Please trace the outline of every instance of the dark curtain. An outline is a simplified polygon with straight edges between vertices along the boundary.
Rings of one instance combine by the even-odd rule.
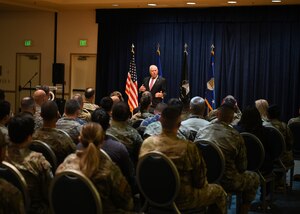
[[[137,68],[138,82],[149,75],[148,70],[149,66],[156,63],[155,55],[157,43],[160,43],[161,59],[163,74],[167,81],[167,99],[174,97],[179,97],[184,46],[187,42],[190,87],[191,91],[191,97],[198,95],[204,97],[205,93],[206,79],[210,64],[210,48],[213,43],[215,47],[215,91],[217,106],[226,95],[231,94],[235,96],[241,109],[248,105],[253,104],[256,99],[264,98],[268,100],[270,104],[278,104],[282,111],[282,119],[286,120],[296,115],[300,104],[299,97],[300,63],[300,6],[284,6],[280,7],[242,7],[195,9],[140,9],[118,10],[97,10],[96,19],[99,26],[98,35],[98,48],[96,96],[97,103],[104,96],[108,95],[116,89],[124,94],[126,78],[129,67],[131,44],[134,43]]]

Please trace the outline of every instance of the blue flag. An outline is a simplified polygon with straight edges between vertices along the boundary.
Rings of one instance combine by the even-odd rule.
[[[211,48],[211,65],[208,73],[206,87],[206,93],[205,100],[209,110],[210,111],[214,109],[215,109],[215,90],[214,75],[215,67],[214,62],[215,64],[214,51],[214,45],[212,45]]]
[[[159,50],[160,46],[158,43],[156,53],[157,63],[158,73],[159,71],[158,75],[162,77],[163,73],[162,74],[162,69],[160,57],[160,48]]]

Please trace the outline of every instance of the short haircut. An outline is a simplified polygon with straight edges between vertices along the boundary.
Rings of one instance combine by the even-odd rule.
[[[105,131],[109,128],[110,124],[110,117],[108,113],[103,109],[99,108],[98,108],[94,111],[93,112],[91,116],[91,121],[97,123],[101,125],[103,130]]]
[[[86,99],[89,99],[93,97],[95,93],[95,90],[93,88],[89,87],[90,88],[86,88],[84,95]]]
[[[140,100],[140,110],[141,112],[145,110],[150,106],[151,102],[151,97],[147,96],[142,96]]]
[[[35,102],[33,98],[34,97],[24,97],[23,99],[22,97],[21,104],[21,108],[22,110],[26,110],[34,108],[35,104]]]
[[[22,114],[18,114],[11,119],[8,125],[8,131],[10,139],[13,143],[20,144],[24,142],[28,137],[34,133],[34,126],[35,126],[33,117],[28,115]]]
[[[11,106],[9,102],[5,100],[0,100],[0,120],[1,120],[6,116],[10,114]]]
[[[166,103],[161,102],[159,103],[158,103],[154,110],[155,113],[161,114],[164,109],[168,106]]]
[[[115,96],[117,96],[118,97],[120,101],[124,101],[122,93],[118,91],[115,91],[111,93],[110,96],[110,97]]]
[[[77,100],[80,106],[83,105],[83,100],[82,95],[78,93],[78,94],[73,95],[72,99]]]
[[[41,117],[46,121],[50,121],[57,118],[58,116],[58,107],[55,101],[46,101],[46,102],[42,104],[41,109]]]
[[[182,101],[181,101],[177,98],[172,98],[168,101],[167,105],[168,103],[168,106],[172,106],[177,108],[180,110],[180,114],[181,113],[183,109],[183,105]]]
[[[192,98],[190,102],[190,108],[192,113],[197,114],[203,114],[205,109],[205,102],[203,98],[198,96],[196,96]]]
[[[178,128],[179,123],[178,123],[180,120],[181,112],[179,108],[175,106],[167,106],[162,112],[160,121],[162,125],[162,128],[165,129],[172,130],[170,129]]]
[[[118,121],[125,121],[129,118],[130,114],[130,112],[128,104],[122,101],[120,102],[119,102],[115,104],[114,105],[112,111],[112,116],[113,120]]]
[[[74,99],[69,99],[71,100],[67,100],[65,106],[65,112],[67,115],[71,115],[75,114],[79,109],[80,111],[80,106],[78,101]]]
[[[113,103],[113,99],[111,97],[105,96],[107,97],[103,97],[100,101],[100,104],[101,108],[108,112],[110,112],[112,109]]]

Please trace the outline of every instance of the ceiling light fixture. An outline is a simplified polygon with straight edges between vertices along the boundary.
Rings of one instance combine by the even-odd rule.
[[[112,4],[113,7],[118,7],[120,5],[116,4]]]
[[[197,3],[193,2],[188,2],[185,4],[190,5],[195,5]]]
[[[158,5],[154,3],[149,3],[148,6],[155,7]]]
[[[236,1],[229,1],[226,3],[231,4],[236,4],[238,2]]]
[[[281,0],[272,0],[272,3],[281,3]]]

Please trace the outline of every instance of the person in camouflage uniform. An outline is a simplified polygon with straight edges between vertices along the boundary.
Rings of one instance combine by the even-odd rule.
[[[57,162],[58,164],[62,163],[67,156],[72,153],[75,152],[76,149],[75,145],[72,140],[69,136],[67,136],[69,135],[61,130],[56,129],[56,123],[59,115],[58,111],[58,107],[55,101],[48,101],[42,105],[41,110],[41,115],[43,119],[43,127],[41,128],[36,130],[36,131],[33,135],[33,139],[40,140],[48,144],[50,147],[54,152],[57,158]]]
[[[278,106],[279,105],[270,105],[267,111],[269,121],[264,123],[264,125],[271,125],[280,131],[280,132],[284,138],[286,146],[286,150],[285,150],[280,158],[282,162],[285,166],[290,166],[294,164],[294,160],[293,153],[292,148],[293,150],[293,140],[292,133],[290,129],[285,122],[281,121],[280,120],[280,110]]]
[[[12,118],[8,126],[9,136],[12,143],[9,145],[5,159],[8,162],[14,165],[21,172],[25,179],[27,184],[31,202],[30,207],[28,213],[35,213],[40,214],[49,212],[48,199],[48,191],[50,182],[53,177],[50,164],[41,153],[38,153],[30,150],[28,147],[32,138],[32,135],[34,131],[34,122],[33,118],[27,115],[17,115]]]
[[[290,124],[294,122],[300,122],[300,107],[299,109],[299,115],[297,117],[291,118],[288,122],[288,124]]]
[[[235,103],[234,108],[234,115],[233,119],[231,123],[232,126],[237,124],[239,121],[241,117],[242,113],[239,108],[237,104],[237,102],[235,98],[231,95],[227,95],[222,101],[222,102],[221,106],[224,102],[230,101],[228,102],[233,102]],[[217,121],[217,115],[218,109],[213,109],[215,110],[210,111],[207,117],[207,120],[212,122]]]
[[[79,138],[81,127],[83,126],[75,119],[77,119],[80,112],[80,107],[79,102],[73,99],[71,99],[67,101],[65,105],[65,109],[64,116],[57,121],[56,126],[57,129],[60,129],[68,133],[69,135],[72,139],[75,144],[77,144],[79,141],[78,136]]]
[[[149,111],[151,103],[151,97],[149,96],[142,96],[140,100],[140,108],[138,112],[134,114],[130,120],[132,123],[137,120],[142,119],[146,119],[146,118],[154,116],[155,115],[149,112]]]
[[[147,126],[144,132],[144,139],[150,136],[157,135],[161,133],[162,131],[162,127],[160,121],[155,121],[157,122],[153,122]],[[181,124],[178,130],[177,136],[182,139],[193,140],[194,140],[195,135],[192,134],[188,127],[185,126]],[[173,106],[179,108],[180,112],[182,112],[183,108],[183,104],[179,99],[175,98],[171,98],[168,102],[167,106]],[[182,118],[182,115],[181,116]]]
[[[9,102],[4,100],[0,100],[0,130],[4,136],[7,143],[9,142],[9,138],[8,133],[7,124],[12,116],[10,116],[11,106]]]
[[[119,168],[101,152],[99,149],[103,143],[104,137],[104,133],[100,125],[93,122],[91,122],[84,125],[81,130],[80,141],[83,146],[83,150],[77,150],[75,154],[69,155],[61,165],[57,168],[56,175],[68,169],[71,169],[80,171],[90,179],[96,187],[100,194],[103,207],[103,213],[122,213],[133,210],[133,200],[130,187],[126,179],[122,174]]]
[[[211,213],[227,213],[226,200],[226,193],[220,185],[216,184],[208,184],[206,175],[207,169],[202,155],[196,145],[189,141],[183,140],[177,137],[176,135],[180,122],[180,117],[181,111],[175,107],[170,106],[163,110],[160,120],[162,125],[163,130],[161,134],[147,138],[142,144],[139,157],[142,157],[149,152],[154,151],[158,151],[163,153],[169,157],[174,163],[179,173],[181,183],[179,193],[175,201],[176,204],[180,210],[185,210],[210,206]]]
[[[85,100],[83,104],[83,110],[84,110],[88,111],[91,115],[92,113],[95,109],[99,108],[99,106],[95,104],[94,105],[95,95],[95,90],[93,88],[89,87],[90,88],[86,88],[84,95],[85,96]]]
[[[33,95],[33,98],[35,102],[36,110],[34,116],[35,125],[35,129],[42,127],[43,120],[40,114],[41,112],[41,108],[42,104],[46,102],[47,100],[47,96],[44,90],[40,89],[39,89],[35,91]]]
[[[256,172],[246,171],[247,165],[247,156],[246,147],[244,141],[242,137],[230,124],[232,122],[234,115],[234,110],[235,102],[229,101],[224,102],[218,110],[217,117],[217,121],[213,122],[205,127],[201,128],[198,132],[196,136],[196,140],[200,139],[209,141],[216,144],[222,151],[224,155],[225,159],[225,169],[224,174],[221,179],[220,183],[227,193],[236,192],[242,192],[242,204],[239,213],[247,213],[250,207],[251,203],[255,198],[258,187],[260,182],[259,177]]]
[[[20,191],[14,186],[12,184],[1,178],[0,179],[0,213],[3,214],[25,214],[24,204],[23,199],[23,197]],[[4,136],[0,130],[0,162],[1,164],[5,156],[7,143]]]
[[[121,102],[114,104],[112,111],[112,116],[111,127],[107,129],[107,134],[110,134],[116,137],[119,141],[125,145],[129,153],[131,159],[134,165],[136,166],[138,159],[138,155],[140,147],[143,141],[142,137],[140,135],[137,130],[130,126],[128,122],[130,111],[128,106],[126,102],[121,101]]]
[[[91,114],[88,110],[84,109],[83,108],[83,99],[81,95],[82,94],[76,94],[74,95],[73,95],[72,99],[77,100],[80,106],[80,114],[78,116],[78,122],[82,125],[86,123],[87,122],[91,121]]]

